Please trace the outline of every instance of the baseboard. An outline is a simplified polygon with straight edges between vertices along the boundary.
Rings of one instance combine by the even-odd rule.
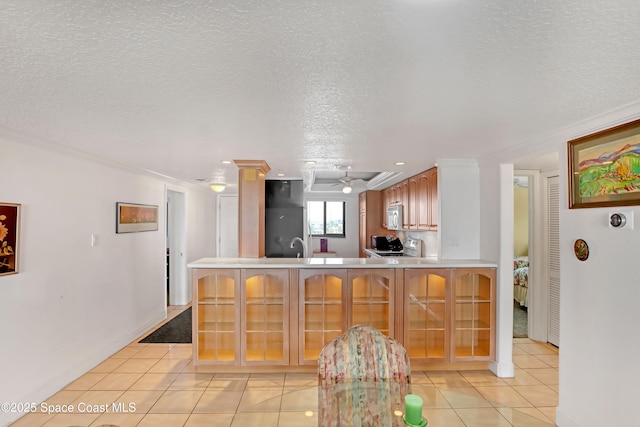
[[[556,411],[556,421],[555,425],[561,427],[581,427],[577,422],[565,414],[563,412],[561,408],[557,406]]]
[[[112,340],[102,346],[97,350],[87,353],[83,363],[77,364],[70,368],[61,371],[56,370],[57,374],[53,377],[39,385],[34,386],[34,392],[26,396],[18,397],[12,401],[19,402],[33,402],[38,405],[42,402],[86,373],[123,348],[131,343],[154,326],[166,319],[166,311],[163,310],[155,315],[149,320],[133,331],[125,335]],[[6,413],[0,412],[0,425],[7,427],[25,414],[19,413]]]
[[[511,378],[515,377],[515,368],[513,363],[500,363],[494,361],[490,363],[489,368],[497,377],[504,378]]]

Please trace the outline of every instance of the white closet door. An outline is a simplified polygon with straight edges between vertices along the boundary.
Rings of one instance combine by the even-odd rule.
[[[548,255],[549,277],[548,276],[549,288],[548,325],[548,342],[556,346],[560,347],[560,338],[559,334],[560,330],[560,260],[559,227],[559,176],[548,177],[548,244],[549,246],[547,251]]]

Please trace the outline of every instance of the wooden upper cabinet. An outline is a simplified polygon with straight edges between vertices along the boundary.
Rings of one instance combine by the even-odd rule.
[[[408,179],[408,203],[404,209],[407,213],[408,220],[407,227],[410,229],[419,229],[418,222],[419,205],[418,200],[418,178],[419,177],[415,176]]]
[[[366,212],[367,192],[365,191],[359,194],[359,203],[360,213],[364,213]]]
[[[381,226],[381,207],[383,196],[380,191],[370,190],[359,194],[360,211],[359,232],[359,257],[366,258],[365,248],[370,248],[370,236],[375,235],[381,235],[385,234],[385,230]]]
[[[438,208],[437,185],[437,168],[432,168],[416,176],[417,183],[416,186],[416,203],[417,229],[422,230],[437,230],[438,224]]]
[[[430,210],[429,184],[428,173],[424,172],[417,176],[416,182],[417,204],[416,208],[417,224],[417,228],[421,230],[428,230],[430,223]]]
[[[409,222],[410,224],[409,215],[409,179],[403,181],[398,184],[398,188],[399,204],[403,206],[402,224],[403,224],[402,228],[409,228]]]
[[[389,188],[391,189],[391,190],[389,194],[390,196],[390,204],[388,205],[392,206],[401,204],[401,188],[400,184],[396,184]]]
[[[438,229],[438,206],[437,183],[437,167],[434,167],[397,184],[382,190],[382,226],[386,229],[386,212],[388,207],[396,205],[403,205],[403,229],[427,230],[434,231]]]
[[[438,195],[437,191],[438,187],[438,179],[437,168],[435,167],[430,169],[426,172],[428,179],[428,197],[429,221],[428,230],[437,230],[438,226]]]
[[[381,222],[383,228],[387,228],[387,209],[391,206],[393,201],[394,191],[392,187],[390,187],[385,189],[381,191],[382,196],[381,201],[382,208],[380,213],[382,221]]]

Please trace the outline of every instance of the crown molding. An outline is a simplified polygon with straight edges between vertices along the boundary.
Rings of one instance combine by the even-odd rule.
[[[179,185],[185,187],[200,189],[202,185],[178,179],[150,170],[130,166],[108,158],[102,157],[80,150],[74,149],[59,143],[19,132],[0,126],[0,137],[8,141],[15,142],[46,150],[67,156],[103,165],[108,167],[159,180],[165,183]]]

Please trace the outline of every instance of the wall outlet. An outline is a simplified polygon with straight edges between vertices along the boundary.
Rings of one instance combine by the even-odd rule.
[[[459,238],[455,237],[448,237],[447,239],[446,237],[446,241],[445,245],[448,247],[459,247],[460,245],[460,243]]]

